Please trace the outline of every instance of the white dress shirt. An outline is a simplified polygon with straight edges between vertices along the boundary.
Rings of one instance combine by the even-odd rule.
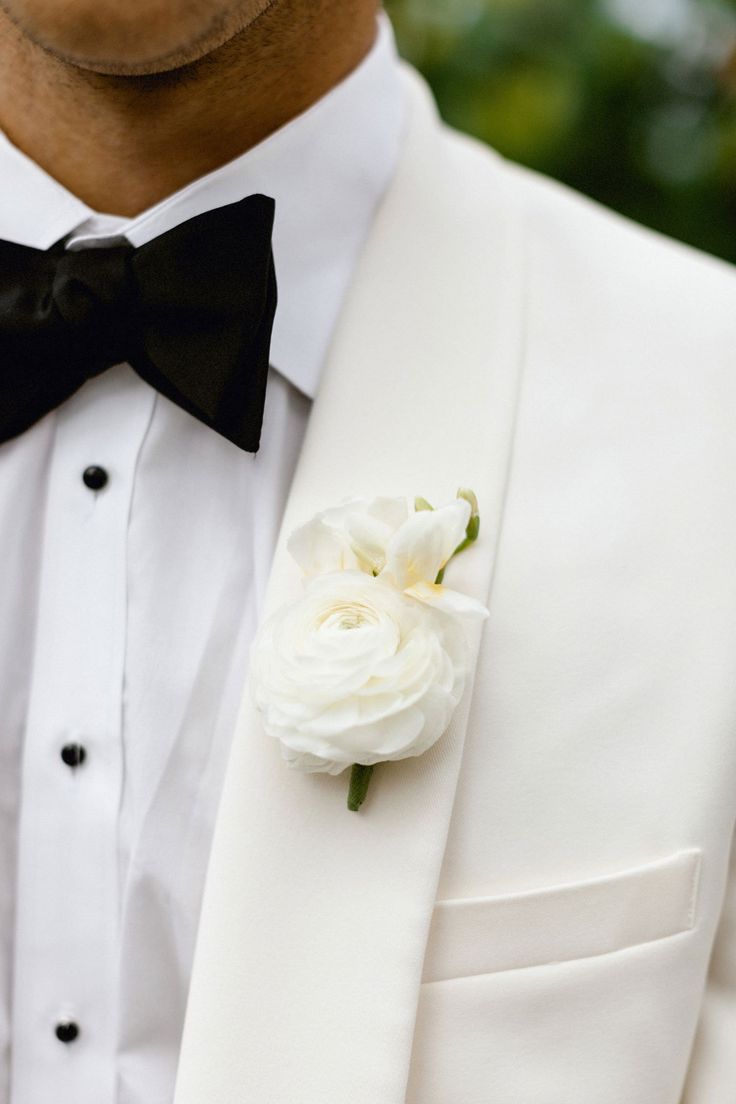
[[[274,252],[279,292],[261,450],[256,456],[243,452],[151,389],[125,364],[88,381],[68,402],[0,449],[0,656],[0,1100],[16,1104],[167,1104],[171,1101],[203,883],[218,797],[279,522],[334,323],[374,212],[397,162],[403,124],[404,92],[389,23],[382,16],[375,46],[358,68],[317,104],[252,150],[131,220],[96,214],[0,137],[0,238],[43,249],[67,235],[75,250],[125,238],[138,246],[194,215],[259,191],[275,198]],[[104,469],[108,482],[92,490],[81,476],[91,464]],[[61,758],[76,747],[85,750],[83,763],[71,767]]]

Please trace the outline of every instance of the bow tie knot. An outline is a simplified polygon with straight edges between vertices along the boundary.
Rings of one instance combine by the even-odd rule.
[[[117,246],[60,252],[54,273],[51,296],[51,308],[56,310],[65,324],[64,333],[70,344],[70,349],[78,364],[86,364],[86,378],[96,375],[107,368],[130,359],[135,350],[130,347],[134,321],[135,285],[130,262],[134,248],[125,242]]]

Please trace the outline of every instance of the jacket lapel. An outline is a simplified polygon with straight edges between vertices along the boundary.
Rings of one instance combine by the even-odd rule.
[[[347,776],[302,775],[287,769],[244,694],[210,862],[177,1086],[176,1104],[399,1104],[404,1098],[424,951],[458,775],[471,692],[470,685],[444,737],[425,755],[376,769],[368,799],[358,815],[345,809]],[[411,120],[401,164],[376,219],[341,319],[292,490],[268,590],[267,612],[299,593],[299,573],[284,550],[284,535],[315,512],[352,495],[422,494],[439,502],[451,499],[460,483],[475,488],[481,503],[481,541],[452,565],[452,584],[487,601],[508,465],[520,358],[522,287],[522,237],[501,169],[491,156],[460,137],[443,133],[427,91],[411,73]]]

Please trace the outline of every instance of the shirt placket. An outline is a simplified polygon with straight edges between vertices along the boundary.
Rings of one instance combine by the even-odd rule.
[[[36,639],[22,767],[13,1012],[12,1104],[111,1104],[114,1100],[114,1058],[117,1014],[119,926],[118,818],[124,777],[123,714],[126,618],[127,532],[138,456],[152,412],[155,395],[128,367],[118,366],[89,383],[55,413],[57,425],[49,472]]]

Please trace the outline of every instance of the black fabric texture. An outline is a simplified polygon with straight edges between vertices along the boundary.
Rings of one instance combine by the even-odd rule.
[[[66,250],[63,240],[45,251],[0,240],[0,443],[19,435],[77,391],[88,380],[116,364],[127,362],[147,384],[245,451],[256,452],[259,445],[269,363],[269,349],[277,296],[271,241],[275,204],[269,196],[253,195],[188,220],[136,249],[127,242],[108,247]]]

